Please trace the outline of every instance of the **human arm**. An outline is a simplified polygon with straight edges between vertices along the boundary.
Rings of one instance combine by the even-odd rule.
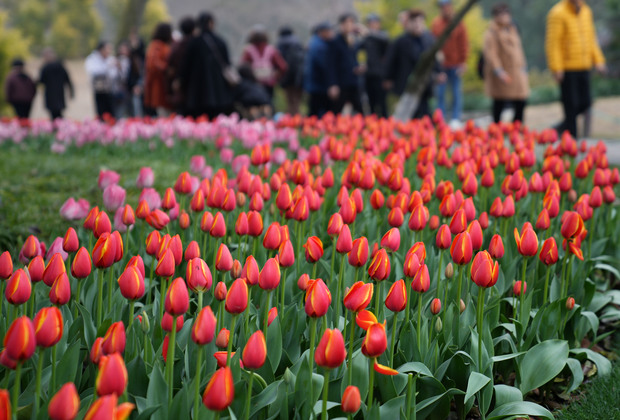
[[[563,78],[563,60],[561,44],[561,39],[563,35],[563,26],[561,16],[552,10],[547,16],[547,20],[545,44],[545,50],[547,59],[548,67],[553,74],[555,79],[560,82]]]
[[[492,30],[488,30],[485,34],[483,47],[485,63],[489,66],[493,73],[493,75],[497,77],[505,83],[510,83],[510,77],[503,67],[503,64],[499,56],[499,45],[496,34]]]

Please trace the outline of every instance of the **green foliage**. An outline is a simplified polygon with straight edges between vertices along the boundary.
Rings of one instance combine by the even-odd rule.
[[[156,25],[161,22],[165,22],[170,20],[170,15],[166,4],[164,0],[147,0],[144,8],[142,16],[132,18],[136,20],[131,26],[135,26],[135,23],[140,22],[139,33],[142,38],[146,40],[150,39],[153,31]],[[109,15],[113,24],[114,31],[118,38],[122,37],[119,32],[123,30],[122,26],[123,18],[128,18],[125,16],[128,5],[131,0],[106,0],[105,4]]]
[[[4,82],[10,69],[10,64],[13,59],[18,56],[24,58],[28,55],[29,42],[18,29],[8,27],[7,23],[8,17],[7,12],[0,10],[0,80]],[[5,92],[2,88],[0,91],[0,112],[4,114],[8,109],[4,96]]]

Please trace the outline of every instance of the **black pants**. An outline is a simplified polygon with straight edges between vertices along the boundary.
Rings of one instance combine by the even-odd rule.
[[[564,121],[561,126],[561,130],[568,130],[573,137],[577,137],[577,116],[589,109],[592,103],[590,84],[590,71],[568,71],[564,73],[564,77],[560,85],[561,91],[561,98],[564,111]]]
[[[524,113],[524,109],[526,104],[526,100],[508,100],[494,99],[492,107],[493,121],[497,124],[501,119],[501,114],[508,104],[512,103],[514,110],[514,115],[513,122],[519,121],[523,122]]]
[[[365,87],[368,98],[370,110],[371,114],[375,114],[379,117],[387,117],[386,93],[382,85],[382,78],[378,76],[367,75],[365,79]]]
[[[21,119],[25,119],[29,118],[32,103],[13,103],[11,104],[17,117]]]
[[[62,112],[64,111],[60,110],[54,110],[48,109],[48,111],[50,115],[51,120],[53,121],[57,119],[62,119],[63,117]]]
[[[340,95],[338,99],[335,104],[335,109],[332,110],[336,113],[341,113],[346,103],[351,103],[351,104],[355,113],[363,113],[363,109],[361,101],[361,97],[360,92],[357,86],[351,86],[349,87],[341,87],[340,91]]]
[[[102,119],[106,113],[113,117],[114,115],[114,103],[113,96],[109,93],[95,92],[95,100],[96,110],[98,118]]]
[[[310,93],[308,106],[309,110],[309,116],[314,116],[321,117],[329,111],[333,111],[334,109],[333,101],[330,99],[326,93]]]

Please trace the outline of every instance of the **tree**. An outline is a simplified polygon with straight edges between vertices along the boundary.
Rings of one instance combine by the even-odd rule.
[[[117,25],[115,32],[117,42],[127,39],[130,32],[133,28],[138,28],[141,36],[147,39],[151,37],[153,30],[158,23],[168,21],[170,18],[166,4],[163,0],[106,0],[106,7],[111,21]]]
[[[419,100],[432,71],[436,56],[447,40],[452,32],[470,10],[479,0],[468,0],[455,14],[454,18],[439,37],[431,48],[423,53],[412,74],[409,76],[405,92],[399,100],[394,114],[395,118],[404,121],[409,120],[417,108]]]
[[[4,11],[0,11],[0,80],[4,81],[6,79],[10,66],[11,61],[18,56],[24,58],[28,55],[29,43],[18,29],[8,27],[8,13]],[[4,96],[5,92],[2,88],[0,91],[0,113],[5,114],[8,110],[7,104]]]

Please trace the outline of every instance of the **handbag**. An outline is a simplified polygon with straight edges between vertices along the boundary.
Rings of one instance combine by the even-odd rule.
[[[203,33],[203,38],[209,48],[213,54],[221,69],[223,77],[230,86],[237,86],[241,81],[241,77],[235,67],[225,62],[220,54],[219,50],[209,35]]]

